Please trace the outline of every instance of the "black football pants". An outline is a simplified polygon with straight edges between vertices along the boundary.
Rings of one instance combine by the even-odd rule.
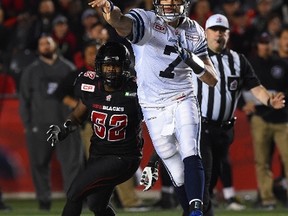
[[[127,180],[132,177],[138,168],[140,163],[140,157],[122,157],[114,155],[107,155],[105,156],[90,156],[87,165],[86,169],[76,177],[71,186],[68,192],[67,197],[67,201],[62,213],[62,216],[78,216],[81,214],[82,206],[82,202],[88,195],[92,196],[90,200],[88,196],[88,200],[89,208],[97,215],[106,212],[109,202],[111,196],[116,185],[117,185]]]

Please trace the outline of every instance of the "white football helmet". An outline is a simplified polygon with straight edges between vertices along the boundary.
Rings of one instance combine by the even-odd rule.
[[[174,4],[176,3],[168,4],[161,4],[161,0],[153,0],[153,4],[155,8],[155,11],[156,15],[162,18],[167,22],[172,22],[178,19],[178,18],[186,16],[187,14],[190,2],[190,0],[182,0],[182,3],[180,4]],[[169,10],[170,9],[172,10]]]

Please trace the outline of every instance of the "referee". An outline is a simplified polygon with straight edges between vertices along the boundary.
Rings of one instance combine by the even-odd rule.
[[[250,90],[253,95],[261,102],[265,105],[278,109],[283,108],[285,103],[283,93],[278,93],[275,95],[269,95],[268,91],[261,85],[250,64],[243,55],[227,48],[227,43],[229,39],[229,24],[227,18],[220,14],[216,14],[209,17],[205,26],[207,38],[209,56],[215,67],[219,80],[217,84],[214,88],[203,83],[194,76],[194,84],[195,92],[198,98],[202,114],[201,143],[201,152],[205,173],[204,205],[204,216],[209,216],[214,215],[213,210],[209,196],[209,191],[211,192],[215,186],[220,173],[222,161],[227,160],[229,152],[229,147],[232,143],[234,138],[234,127],[235,119],[234,114],[242,89]]]

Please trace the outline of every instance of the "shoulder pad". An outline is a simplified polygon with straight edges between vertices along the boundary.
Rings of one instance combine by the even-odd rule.
[[[94,92],[97,87],[96,88],[98,82],[98,78],[99,78],[96,74],[96,72],[92,71],[87,71],[85,72],[81,72],[75,82],[75,85],[79,90],[87,92]]]
[[[129,90],[136,91],[137,87],[136,78],[135,76],[131,76],[127,78],[126,86],[126,90]]]

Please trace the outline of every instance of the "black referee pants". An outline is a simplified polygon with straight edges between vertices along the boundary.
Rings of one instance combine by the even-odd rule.
[[[218,178],[220,175],[221,170],[223,161],[229,160],[229,147],[232,143],[234,138],[234,129],[233,124],[229,125],[222,126],[214,124],[206,123],[202,122],[201,131],[201,139],[200,144],[205,176],[205,182],[203,202],[204,204],[204,216],[205,216],[205,212],[208,212],[210,207],[212,207],[211,203],[209,206],[210,199],[210,195],[213,191],[213,190],[217,183]]]

